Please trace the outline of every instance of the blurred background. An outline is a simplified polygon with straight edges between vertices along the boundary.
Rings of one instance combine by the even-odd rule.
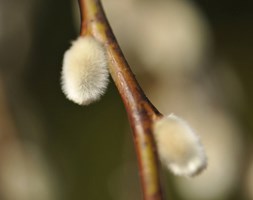
[[[77,1],[57,0],[0,0],[0,200],[77,200],[81,199],[102,200],[136,200],[141,199],[136,160],[132,138],[125,111],[117,91],[112,81],[107,92],[100,101],[86,107],[80,107],[67,100],[61,91],[60,78],[62,59],[64,52],[78,35],[80,22]],[[206,149],[209,160],[208,170],[194,179],[176,178],[164,169],[162,179],[167,199],[182,200],[253,200],[253,150],[252,146],[253,116],[253,67],[253,14],[251,1],[204,0],[103,0],[104,7],[115,34],[130,64],[146,94],[163,114],[174,113],[187,120],[199,134]]]

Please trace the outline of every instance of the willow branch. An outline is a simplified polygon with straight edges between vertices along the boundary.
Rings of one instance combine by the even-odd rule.
[[[89,35],[95,38],[105,45],[109,59],[109,71],[120,94],[126,109],[134,137],[135,146],[138,160],[140,177],[144,200],[163,200],[160,183],[158,159],[154,140],[152,132],[152,125],[155,120],[161,117],[161,115],[155,107],[150,102],[139,85],[126,60],[120,48],[104,13],[102,6],[99,0],[79,0],[82,21],[81,28],[81,36]]]

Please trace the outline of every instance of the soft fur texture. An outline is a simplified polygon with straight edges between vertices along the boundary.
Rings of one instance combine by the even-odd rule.
[[[158,149],[159,156],[164,165],[166,165],[174,174],[178,175],[189,176],[193,176],[201,172],[207,165],[207,161],[205,153],[203,147],[200,142],[198,137],[185,121],[176,116],[172,114],[168,116],[163,118],[156,121],[154,125],[154,134]]]
[[[83,105],[87,105],[99,99],[106,89],[108,84],[108,76],[109,76],[107,64],[107,59],[106,52],[102,44],[101,44],[95,39],[91,37],[80,37],[73,42],[71,47],[65,52],[63,62],[62,77],[62,89],[68,99],[78,104]]]

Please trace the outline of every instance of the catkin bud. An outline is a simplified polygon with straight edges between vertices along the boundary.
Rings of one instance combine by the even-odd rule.
[[[84,37],[80,37],[72,43],[72,46],[65,52],[63,62],[62,74],[61,79],[62,85],[62,89],[67,98],[78,104],[83,105],[87,105],[99,99],[104,93],[107,87],[108,83],[108,78],[109,74],[107,64],[107,58],[106,51],[103,45],[94,38],[86,36]]]
[[[193,176],[199,173],[206,167],[207,163],[206,155],[198,137],[195,133],[186,122],[172,114],[157,120],[154,124],[154,136],[157,143],[158,152],[160,159],[164,165],[168,167],[174,174],[178,175],[189,176]]]

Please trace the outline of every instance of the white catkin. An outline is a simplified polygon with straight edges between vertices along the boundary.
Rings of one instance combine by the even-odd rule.
[[[103,45],[93,37],[85,36],[81,36],[73,42],[71,47],[66,51],[64,55],[62,72],[61,77],[62,89],[67,98],[72,101],[80,105],[87,105],[95,101],[99,100],[101,96],[105,93],[109,81],[109,75],[107,63],[107,58],[106,51]]]
[[[188,124],[183,120],[173,114],[157,120],[154,124],[154,136],[157,143],[158,152],[160,159],[164,165],[176,175],[189,176],[193,176],[199,173],[206,168],[207,164],[207,159],[205,154],[204,149],[198,137]]]

